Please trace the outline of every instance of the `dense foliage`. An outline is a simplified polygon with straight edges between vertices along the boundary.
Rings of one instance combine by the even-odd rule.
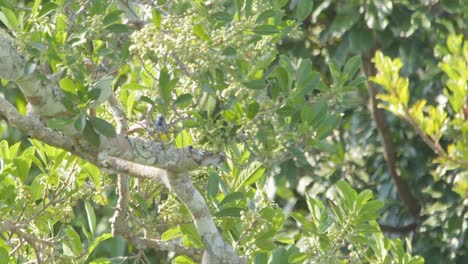
[[[421,263],[468,262],[468,246],[466,242],[468,183],[468,98],[468,56],[467,23],[463,17],[468,7],[461,1],[310,1],[306,0],[164,1],[97,0],[93,1],[0,1],[0,117],[0,263],[24,263],[34,259],[38,263],[197,263],[202,261],[202,248],[211,252],[211,245],[198,221],[211,218],[225,243],[247,263]],[[193,189],[178,190],[172,181],[187,170],[195,186],[208,210],[202,215],[182,196]],[[140,148],[122,149],[107,143],[127,141],[162,146],[158,157],[146,156]],[[184,169],[171,165],[184,159],[178,151],[202,158]],[[152,172],[148,167],[160,167],[168,171],[169,180],[141,177]],[[114,156],[134,163],[121,167],[109,162],[105,157]],[[146,172],[128,171],[132,164],[146,165]],[[47,136],[59,131],[55,138],[66,138],[73,147]],[[11,113],[16,111],[28,118],[25,125]],[[204,162],[214,155],[222,157],[219,163]]]

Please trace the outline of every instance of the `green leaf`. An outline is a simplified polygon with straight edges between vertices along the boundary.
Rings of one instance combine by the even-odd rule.
[[[276,113],[279,115],[287,116],[291,116],[295,114],[296,113],[296,109],[294,107],[287,105],[286,105],[276,110]]]
[[[214,214],[214,216],[219,217],[240,217],[241,214],[240,214],[244,209],[236,207],[231,207],[223,209],[218,212]]]
[[[211,39],[209,35],[206,33],[205,29],[202,24],[196,24],[193,28],[193,32],[196,36],[205,41],[211,43]]]
[[[127,25],[121,24],[113,24],[111,25],[104,28],[104,29],[110,32],[115,33],[127,33],[129,30]]]
[[[107,137],[114,137],[116,136],[116,132],[114,126],[107,121],[103,119],[96,117],[90,116],[90,119],[89,119],[94,129],[98,132]]]
[[[288,263],[288,259],[287,252],[284,247],[276,247],[276,246],[271,250],[275,249],[274,250],[271,257],[271,262],[268,263],[270,264],[281,264]],[[302,2],[304,1],[300,1],[298,2]]]
[[[279,33],[279,30],[276,26],[272,25],[262,25],[255,27],[253,30],[254,33],[260,35],[270,35],[274,34]]]
[[[333,130],[337,128],[339,124],[341,119],[340,116],[336,115],[330,115],[326,116],[326,119],[322,120],[321,124],[317,127],[316,132],[316,139],[322,139],[330,135],[333,131]]]
[[[137,83],[133,83],[134,82],[130,83],[127,83],[123,85],[122,86],[122,90],[138,90],[136,91],[147,90],[148,88],[148,87]]]
[[[275,1],[279,7],[283,7],[290,1],[286,0],[275,0]]]
[[[343,72],[348,75],[348,78],[350,78],[358,71],[361,66],[361,57],[358,55],[349,59],[345,64]]]
[[[351,209],[354,202],[356,201],[357,197],[357,193],[346,181],[340,180],[336,185],[340,195],[344,204],[347,208]]]
[[[275,70],[275,77],[277,78],[280,89],[286,92],[287,91],[291,88],[290,87],[289,75],[287,71],[287,70],[280,66],[277,66]]]
[[[79,132],[82,133],[85,127],[86,123],[86,115],[83,113],[81,113],[75,121],[74,124],[75,129]]]
[[[152,12],[152,21],[156,28],[156,29],[160,29],[161,25],[162,19],[161,13],[156,9],[153,9]]]
[[[92,124],[88,119],[85,126],[85,127],[83,131],[83,135],[86,140],[93,145],[97,147],[100,145],[100,140],[99,135],[94,129]]]
[[[232,192],[225,196],[223,200],[219,203],[219,207],[222,207],[232,202],[245,199],[245,194],[242,192]]]
[[[219,177],[216,172],[211,172],[208,178],[207,191],[208,196],[213,197],[215,197],[218,192],[219,182]]]
[[[175,143],[176,147],[180,148],[184,148],[193,145],[193,140],[192,135],[187,132],[188,131],[184,129],[177,135],[175,139]]]
[[[96,188],[100,188],[101,186],[101,177],[102,175],[100,170],[96,166],[89,162],[82,165],[81,164],[81,169],[88,174],[88,176],[92,179],[93,183]]]
[[[161,236],[161,240],[166,241],[182,237],[183,235],[182,231],[181,231],[180,227],[176,227],[171,229],[170,229],[164,232]]]
[[[77,87],[76,86],[74,82],[74,81],[67,77],[65,78],[64,78],[59,81],[59,86],[60,84],[61,89],[67,92],[69,92],[73,94],[76,94]]]
[[[255,101],[251,101],[248,105],[246,109],[246,115],[249,120],[252,120],[257,114],[260,107],[259,104]]]
[[[285,222],[285,216],[282,209],[280,208],[274,208],[266,207],[260,210],[260,215],[261,215],[263,219],[269,220],[272,224],[274,229],[276,230],[280,230],[284,224]]]
[[[1,7],[0,10],[1,10],[0,15],[0,20],[6,27],[12,31],[16,32],[19,31],[18,22],[18,20],[15,14],[11,9],[3,7]]]
[[[229,46],[225,48],[222,52],[223,55],[228,56],[233,56],[237,54],[237,50],[233,47],[231,46]]]
[[[85,208],[88,224],[91,235],[94,237],[96,230],[96,217],[94,212],[94,208],[92,206],[88,200],[84,201]]]
[[[82,244],[80,238],[78,234],[71,226],[67,226],[65,230],[66,237],[63,241],[63,252],[65,256],[76,257],[80,256],[83,250]]]
[[[13,159],[13,163],[14,163],[16,168],[15,170],[15,174],[23,181],[24,181],[28,178],[31,166],[32,161],[32,157],[34,153],[34,149],[30,148],[26,150],[21,154],[21,155]]]
[[[314,86],[318,86],[320,82],[320,75],[319,73],[312,70],[312,64],[310,60],[302,60],[297,71],[297,80],[296,87],[298,91],[302,91],[304,90],[306,91]]]
[[[121,21],[121,17],[120,17],[124,12],[120,10],[116,10],[109,13],[105,16],[102,22],[103,25],[106,26],[110,25],[114,23],[119,22]]]
[[[313,1],[311,0],[303,0],[301,1],[297,1],[297,4],[295,8],[295,16],[297,20],[301,22],[309,16],[313,9]]]
[[[272,238],[267,238],[263,239],[258,239],[254,242],[256,246],[262,250],[268,251],[272,251],[273,250],[277,247],[275,243],[274,243]]]
[[[253,81],[248,81],[241,83],[248,88],[253,90],[257,90],[264,89],[266,86],[266,82],[263,80],[251,80]]]
[[[302,263],[307,259],[307,255],[305,253],[299,252],[295,252],[290,255],[289,255],[288,259],[288,263],[294,264],[295,263]]]
[[[278,237],[276,240],[276,241],[281,243],[286,244],[292,245],[296,243],[295,242],[294,238],[288,237],[284,236],[286,237]]]
[[[200,101],[199,105],[201,110],[206,112],[209,118],[210,117],[216,112],[218,101],[217,97],[207,93],[203,93],[201,99],[200,97]]]
[[[10,258],[9,254],[10,250],[5,248],[6,247],[0,247],[0,261],[3,263],[12,263],[10,262]]]
[[[166,67],[165,67],[161,69],[159,76],[159,90],[161,98],[163,99],[166,104],[170,101],[171,95],[170,76]]]
[[[74,120],[70,118],[66,118],[58,117],[57,118],[53,118],[48,120],[47,122],[47,126],[52,129],[63,129],[64,127],[69,125],[73,123]]]
[[[193,245],[194,246],[201,246],[203,245],[203,241],[202,243],[201,238],[194,224],[181,224],[180,226],[182,233],[186,235],[186,237],[190,238],[192,240],[190,241]]]
[[[264,175],[265,169],[261,163],[259,162],[252,162],[247,169],[241,171],[238,177],[235,182],[236,190],[238,190],[243,187],[248,186],[252,184]]]
[[[175,105],[179,106],[180,109],[183,109],[189,106],[193,103],[193,97],[192,95],[187,93],[188,94],[183,94],[177,97],[177,98],[174,103]]]
[[[38,17],[42,17],[48,15],[48,14],[53,12],[59,9],[57,4],[52,2],[48,2],[48,3],[43,4],[39,12]]]
[[[176,264],[197,264],[197,262],[194,262],[190,257],[183,255],[182,256],[178,256],[171,261],[171,263]]]

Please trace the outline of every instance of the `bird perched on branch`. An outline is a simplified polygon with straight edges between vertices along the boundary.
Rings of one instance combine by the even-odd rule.
[[[169,141],[169,134],[165,116],[161,114],[158,114],[155,120],[154,125],[154,133],[157,139],[165,143]]]

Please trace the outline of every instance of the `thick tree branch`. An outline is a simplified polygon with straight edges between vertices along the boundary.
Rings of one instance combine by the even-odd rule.
[[[217,229],[205,200],[193,184],[188,173],[176,173],[152,167],[134,163],[123,160],[103,154],[99,156],[100,162],[104,168],[108,168],[140,177],[148,179],[160,179],[162,183],[180,199],[185,205],[191,213],[195,225],[206,248],[210,263],[244,263],[244,261],[238,257],[230,245],[225,242]],[[113,219],[121,219],[123,216],[118,216]],[[120,187],[121,191],[125,191],[124,187]]]
[[[142,238],[135,235],[128,226],[128,207],[130,192],[129,187],[128,176],[123,173],[117,174],[117,189],[118,199],[116,209],[114,215],[111,220],[112,226],[112,232],[113,236],[121,235],[131,244],[137,248],[143,250],[150,248],[165,251],[170,251],[180,255],[185,255],[189,256],[196,261],[200,261],[202,256],[203,250],[199,249],[184,247],[177,243],[169,241],[164,241],[153,239]]]
[[[126,134],[128,130],[128,124],[127,119],[120,103],[113,93],[112,93],[108,100],[111,112],[117,124],[116,131],[120,134]]]
[[[420,208],[419,203],[413,195],[404,179],[399,174],[396,163],[396,154],[392,138],[392,133],[389,126],[382,109],[378,108],[378,103],[376,98],[377,90],[371,82],[368,82],[368,86],[370,105],[372,115],[379,133],[384,150],[384,157],[391,176],[400,197],[408,209],[413,218],[419,218]],[[376,75],[375,69],[370,61],[371,56],[363,56],[363,65],[364,71],[367,77],[374,76]]]

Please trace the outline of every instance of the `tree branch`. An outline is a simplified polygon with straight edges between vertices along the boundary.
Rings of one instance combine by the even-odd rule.
[[[408,233],[416,230],[417,226],[418,227],[416,223],[412,223],[407,225],[398,227],[385,225],[379,224],[380,227],[383,232],[394,233]]]
[[[117,124],[116,131],[120,134],[127,134],[128,128],[128,124],[127,119],[121,105],[117,99],[114,93],[112,93],[108,100],[111,112]]]
[[[124,172],[117,175],[117,188],[118,199],[116,209],[114,215],[110,221],[112,225],[112,232],[113,236],[121,235],[131,244],[137,248],[143,250],[147,248],[152,248],[157,250],[170,251],[180,255],[186,255],[190,257],[195,261],[200,261],[202,256],[203,250],[199,249],[184,247],[177,243],[169,241],[164,241],[153,239],[148,239],[139,237],[133,234],[128,226],[128,213],[129,193],[130,193],[129,186],[128,177]]]
[[[107,156],[104,154],[100,156],[100,162],[104,168],[108,168],[122,172],[134,175],[138,177],[149,179],[158,179],[171,191],[180,199],[192,214],[192,218],[197,229],[206,248],[208,256],[209,263],[245,263],[242,259],[238,257],[230,245],[225,242],[217,229],[205,200],[193,184],[188,173],[175,173],[170,171],[166,171],[156,168],[134,163],[116,158]],[[122,186],[121,191],[125,191]],[[119,219],[117,216],[115,219]]]
[[[384,150],[384,157],[391,176],[400,197],[408,209],[413,218],[419,218],[420,206],[418,202],[411,192],[407,184],[398,172],[396,162],[396,156],[394,146],[392,139],[392,133],[384,114],[384,112],[378,107],[378,103],[376,98],[377,90],[371,82],[368,82],[368,86],[370,105],[372,115],[379,133]],[[368,78],[376,75],[375,69],[370,60],[371,56],[363,56],[363,67],[365,74]]]

